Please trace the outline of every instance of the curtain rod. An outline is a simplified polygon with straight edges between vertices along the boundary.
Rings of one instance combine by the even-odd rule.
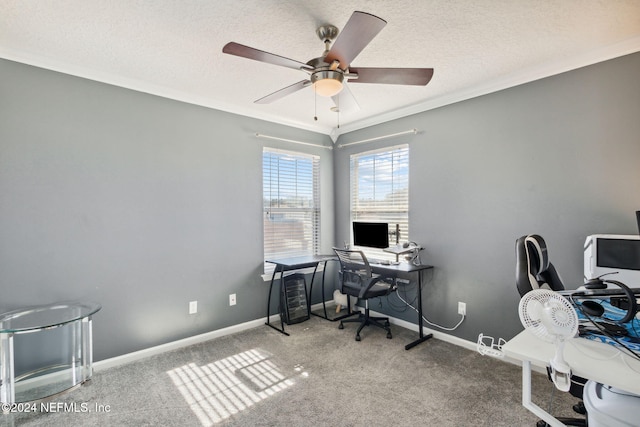
[[[310,146],[318,148],[323,148],[331,150],[334,148],[330,146],[328,146],[315,144],[306,142],[288,139],[272,136],[262,134],[258,133],[254,133],[257,138],[261,138],[277,140],[287,142]]]
[[[417,129],[413,129],[388,135],[376,137],[359,141],[357,141],[345,144],[339,144],[338,147],[341,148],[348,146],[357,144],[366,143],[383,139],[394,137],[411,133],[416,134],[418,133]]]

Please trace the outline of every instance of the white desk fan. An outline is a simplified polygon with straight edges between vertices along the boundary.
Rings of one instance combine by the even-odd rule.
[[[556,387],[562,391],[569,391],[571,384],[571,371],[569,366],[563,358],[563,353],[565,340],[576,335],[578,327],[578,319],[576,311],[564,297],[554,291],[543,289],[537,289],[529,292],[522,297],[519,304],[519,316],[524,327],[540,339],[556,345],[554,358],[550,361],[551,371],[551,378]]]

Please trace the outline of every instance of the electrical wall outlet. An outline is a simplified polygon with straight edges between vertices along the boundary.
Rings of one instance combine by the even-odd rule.
[[[190,301],[189,304],[189,314],[196,314],[197,312],[197,301]]]
[[[458,314],[462,315],[466,315],[466,303],[462,302],[458,302]]]
[[[232,306],[236,305],[236,294],[234,293],[229,295],[229,305]]]

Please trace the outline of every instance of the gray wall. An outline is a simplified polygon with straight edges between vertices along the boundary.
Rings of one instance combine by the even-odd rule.
[[[93,300],[104,306],[94,319],[94,360],[104,359],[266,316],[267,282],[262,281],[262,146],[291,149],[321,155],[322,243],[324,251],[331,250],[334,228],[332,151],[254,138],[255,132],[330,146],[331,140],[326,136],[238,116],[7,61],[0,59],[0,312],[32,305],[68,300]],[[199,314],[188,315],[188,301],[198,300]],[[228,307],[228,294],[236,292],[238,305]]]
[[[340,144],[417,128],[420,134],[335,150],[336,216],[336,242],[349,237],[349,170],[349,154],[405,142],[410,144],[410,238],[427,246],[422,261],[436,266],[433,273],[426,276],[424,307],[427,319],[452,327],[458,320],[457,301],[467,302],[467,320],[452,334],[475,342],[479,333],[510,338],[522,329],[517,313],[518,295],[514,284],[515,240],[523,234],[539,233],[546,239],[551,259],[570,289],[582,284],[582,249],[586,235],[598,233],[637,234],[635,211],[640,209],[640,54],[634,54],[362,130],[341,136]],[[415,322],[415,313],[407,312],[398,316]]]
[[[265,316],[268,284],[261,279],[261,151],[266,142],[252,137],[255,132],[328,145],[326,136],[212,110],[6,61],[0,63],[0,311],[68,299],[96,300],[104,305],[94,320],[96,361]],[[479,332],[509,338],[521,329],[517,314],[518,297],[514,282],[514,241],[521,234],[536,232],[547,238],[552,259],[571,288],[581,283],[583,240],[590,233],[637,233],[634,211],[640,208],[640,137],[640,54],[636,54],[344,135],[340,144],[418,127],[418,135],[330,150],[268,141],[267,145],[322,155],[322,252],[349,236],[348,165],[349,153],[409,142],[411,159],[410,219],[411,239],[425,244],[424,260],[436,266],[425,286],[425,312],[430,320],[452,326],[457,320],[457,301],[467,302],[468,320],[452,334],[474,342]],[[199,315],[187,315],[189,300],[199,300]],[[238,293],[238,306],[227,307],[228,293]],[[407,310],[393,315],[415,322],[415,314]]]

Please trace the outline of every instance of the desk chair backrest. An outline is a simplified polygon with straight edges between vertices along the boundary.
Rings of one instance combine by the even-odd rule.
[[[340,269],[339,276],[341,287],[340,291],[344,294],[355,296],[361,299],[375,298],[389,293],[395,290],[395,278],[390,276],[374,274],[365,254],[362,251],[333,248],[340,261]]]
[[[372,269],[365,255],[362,251],[333,248],[337,256],[338,256],[341,268],[340,271],[340,277],[341,291],[345,294],[345,287],[352,288],[354,285],[361,286],[373,277]]]
[[[541,236],[534,234],[522,236],[516,240],[516,282],[517,288],[521,297],[532,290],[542,288],[557,291],[564,289],[563,282],[549,258],[546,244],[544,240]]]

